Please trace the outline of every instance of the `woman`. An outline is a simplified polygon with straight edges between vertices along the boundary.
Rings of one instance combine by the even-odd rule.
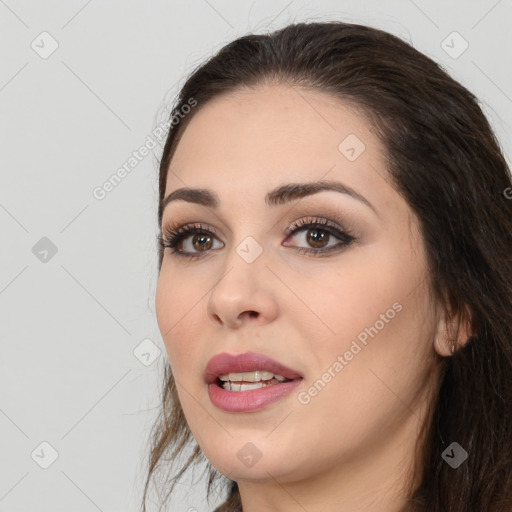
[[[162,414],[153,431],[148,483],[156,469],[178,460],[193,440],[193,453],[177,473],[168,491],[190,465],[208,458],[209,487],[219,477],[226,482],[227,499],[216,511],[409,511],[512,511],[512,211],[510,173],[499,146],[474,96],[431,60],[398,38],[371,27],[335,22],[291,25],[270,35],[249,35],[232,42],[196,70],[183,86],[172,113],[173,122],[161,158],[159,185],[159,276],[156,297],[157,318],[170,362],[164,377]]]

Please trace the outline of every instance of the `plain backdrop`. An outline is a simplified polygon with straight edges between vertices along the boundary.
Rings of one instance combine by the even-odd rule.
[[[155,317],[157,206],[157,166],[161,145],[132,165],[118,185],[98,199],[98,189],[131,158],[164,119],[187,73],[227,42],[246,33],[271,31],[295,21],[335,19],[366,24],[395,33],[435,60],[480,99],[509,160],[512,153],[512,69],[510,65],[512,0],[415,0],[331,1],[277,0],[101,1],[97,0],[49,1],[0,0],[0,455],[0,512],[126,512],[138,510],[147,460],[148,435],[160,402],[160,377],[166,355]],[[179,486],[180,502],[169,510],[206,512],[214,508],[206,503],[204,486],[190,481]]]

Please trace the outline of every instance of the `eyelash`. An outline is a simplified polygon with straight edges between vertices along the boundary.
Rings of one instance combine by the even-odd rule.
[[[340,242],[330,247],[317,249],[302,247],[297,247],[296,250],[300,253],[318,256],[335,251],[338,251],[347,247],[358,239],[346,229],[342,229],[328,219],[316,217],[311,217],[295,221],[286,231],[287,238],[301,231],[307,231],[313,229],[319,229],[340,240]],[[194,223],[193,225],[175,226],[169,226],[164,229],[163,234],[159,236],[159,240],[160,244],[163,249],[167,248],[171,249],[171,253],[183,258],[192,259],[196,259],[211,251],[207,251],[195,253],[188,253],[178,250],[177,247],[182,241],[190,235],[197,234],[204,234],[215,236],[216,233],[214,229],[200,223]]]

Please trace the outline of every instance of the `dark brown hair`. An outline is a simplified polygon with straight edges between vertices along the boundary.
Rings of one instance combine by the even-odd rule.
[[[512,204],[505,191],[512,186],[510,173],[499,144],[474,95],[453,79],[439,65],[397,37],[375,28],[341,22],[293,24],[267,35],[247,35],[228,44],[193,72],[182,88],[170,116],[174,118],[193,97],[198,105],[169,131],[160,163],[158,224],[161,228],[163,201],[169,164],[180,138],[193,116],[210,100],[222,94],[267,83],[322,90],[354,106],[370,120],[385,149],[390,181],[418,218],[427,255],[431,289],[446,311],[470,320],[474,335],[450,357],[442,358],[441,379],[418,464],[422,478],[407,507],[424,512],[510,512],[512,508]],[[168,363],[164,372],[162,412],[152,431],[149,467],[142,506],[144,511],[149,481],[159,467],[176,461],[193,439],[180,405]],[[237,485],[216,472],[194,442],[192,453],[173,478],[168,493],[188,468],[203,461],[209,472],[207,494],[218,478],[225,483],[228,500],[216,510],[224,512],[241,512],[241,502]],[[440,455],[454,440],[470,454],[461,466],[454,470]],[[159,244],[158,267],[162,264],[163,248]]]

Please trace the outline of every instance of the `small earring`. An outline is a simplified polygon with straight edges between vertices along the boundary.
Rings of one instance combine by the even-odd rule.
[[[456,353],[455,352],[455,346],[453,343],[451,349],[452,354]]]

